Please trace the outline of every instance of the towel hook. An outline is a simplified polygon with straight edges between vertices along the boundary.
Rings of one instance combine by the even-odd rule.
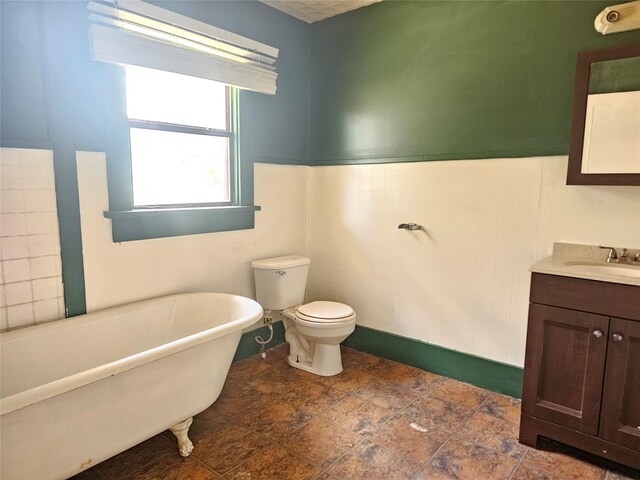
[[[424,230],[423,226],[415,223],[403,223],[399,225],[398,224],[398,229],[403,229],[413,231],[420,230]]]

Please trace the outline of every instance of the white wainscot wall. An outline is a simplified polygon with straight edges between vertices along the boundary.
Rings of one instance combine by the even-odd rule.
[[[640,187],[565,186],[567,156],[536,158],[475,160],[351,166],[317,167],[310,169],[308,196],[308,231],[309,253],[312,260],[308,300],[322,299],[342,301],[354,307],[361,325],[420,340],[517,366],[523,366],[530,281],[529,265],[551,254],[554,241],[633,247],[640,247]],[[398,223],[413,222],[424,225],[426,232],[413,232],[397,229]]]
[[[255,298],[251,260],[288,254],[306,254],[306,191],[308,167],[255,164],[255,204],[262,206],[262,211],[256,212],[256,229],[116,243],[112,241],[110,221],[102,215],[108,208],[108,199],[105,155],[101,153],[78,152],[77,157],[87,310],[91,311],[152,297],[181,292],[211,291],[236,294]]]

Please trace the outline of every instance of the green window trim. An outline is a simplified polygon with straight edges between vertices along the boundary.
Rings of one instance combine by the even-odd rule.
[[[106,82],[105,89],[110,92],[105,108],[108,120],[107,135],[108,139],[107,162],[109,201],[109,210],[104,212],[104,217],[111,219],[113,242],[120,242],[249,229],[253,229],[255,225],[255,212],[261,210],[259,206],[253,205],[253,163],[247,159],[241,160],[240,141],[240,91],[231,88],[232,129],[234,133],[232,151],[236,154],[231,157],[233,175],[231,179],[233,196],[232,205],[216,206],[196,206],[182,205],[174,207],[148,208],[134,208],[133,201],[130,144],[129,141],[129,121],[126,114],[126,105],[124,67],[104,65],[105,73],[114,80]]]
[[[254,228],[254,212],[260,210],[260,206],[221,206],[219,207],[207,207],[155,209],[139,209],[124,211],[104,211],[104,216],[111,219],[112,223],[113,242],[120,242],[177,236],[249,229]]]

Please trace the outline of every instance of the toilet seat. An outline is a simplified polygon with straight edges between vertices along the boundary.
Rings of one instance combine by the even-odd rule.
[[[295,316],[297,320],[314,324],[331,325],[336,325],[348,323],[355,318],[355,311],[348,305],[336,302],[324,301],[315,301],[307,304],[301,305],[296,309]]]

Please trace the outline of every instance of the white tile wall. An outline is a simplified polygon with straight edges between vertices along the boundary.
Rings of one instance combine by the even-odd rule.
[[[357,310],[359,324],[519,366],[523,364],[531,264],[550,254],[555,241],[636,247],[640,245],[640,187],[607,187],[565,186],[567,157],[475,160],[309,168],[257,164],[255,168],[255,198],[264,209],[256,214],[256,229],[116,244],[111,241],[110,222],[101,215],[108,205],[104,154],[77,152],[87,304],[89,311],[165,294],[186,291],[219,291],[254,296],[250,260],[293,253],[308,254],[312,260],[307,300],[322,299],[347,302]],[[2,151],[2,216],[0,287],[0,329],[46,319],[63,313],[60,253],[52,175],[35,173],[34,167],[44,168],[51,152]],[[409,232],[396,229],[401,222],[423,223],[427,232]],[[39,161],[25,168],[19,161]],[[27,261],[30,277],[24,279]]]
[[[64,317],[64,307],[58,227],[55,194],[52,152],[43,150],[0,149],[0,327],[0,331]]]
[[[308,197],[308,244],[312,262],[307,300],[326,299],[346,302],[356,308],[359,324],[515,365],[523,366],[530,278],[528,266],[550,254],[555,241],[640,247],[640,187],[594,187],[565,185],[567,157],[557,157],[429,162],[379,165],[316,167],[310,169]],[[426,226],[426,232],[411,232],[397,229],[398,223],[413,222]]]
[[[25,281],[26,282],[7,283],[5,286],[5,303],[9,306],[24,304],[33,302],[33,297],[31,285],[31,282]]]

